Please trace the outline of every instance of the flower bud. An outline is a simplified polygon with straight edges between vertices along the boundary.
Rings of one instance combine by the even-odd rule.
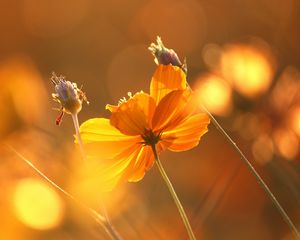
[[[183,64],[182,64],[178,56],[174,50],[173,49],[169,49],[165,47],[160,37],[158,35],[157,40],[157,44],[153,43],[152,42],[149,48],[148,48],[151,52],[155,58],[154,60],[156,64],[160,64],[167,65],[171,64],[171,65],[180,67],[186,74],[187,72],[187,68],[185,60]]]
[[[77,84],[66,80],[63,76],[59,76],[59,77],[54,73],[52,73],[52,75],[51,80],[55,87],[55,93],[52,94],[54,101],[59,102],[61,106],[62,113],[57,120],[57,124],[58,126],[60,122],[64,112],[70,114],[76,114],[80,112],[82,107],[82,103],[84,100],[87,104],[88,102],[84,92],[82,92],[82,90],[77,87]]]

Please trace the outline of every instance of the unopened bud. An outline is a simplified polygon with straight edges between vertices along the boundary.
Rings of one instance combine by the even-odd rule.
[[[165,47],[160,37],[158,36],[156,42],[157,40],[157,44],[153,43],[152,42],[149,48],[148,48],[151,52],[155,58],[154,60],[156,64],[168,65],[171,64],[171,65],[180,67],[185,73],[187,73],[187,69],[186,62],[182,63],[179,58],[177,54],[173,49],[169,49]]]
[[[84,92],[80,89],[77,86],[77,84],[66,80],[63,76],[59,76],[59,77],[54,73],[52,73],[52,75],[51,80],[55,87],[55,93],[52,94],[54,101],[59,102],[61,106],[62,113],[56,121],[57,125],[59,125],[64,112],[70,114],[76,114],[80,112],[82,108],[82,103],[84,100],[87,104],[88,102]]]

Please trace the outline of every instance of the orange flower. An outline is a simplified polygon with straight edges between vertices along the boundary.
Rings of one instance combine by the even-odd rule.
[[[163,150],[168,149],[172,151],[185,151],[197,146],[202,135],[206,133],[209,122],[209,117],[204,113],[200,113],[198,109],[197,99],[194,93],[187,86],[185,73],[178,67],[167,65],[159,65],[156,70],[152,78],[150,86],[150,95],[140,91],[133,96],[129,95],[129,100],[122,99],[117,106],[107,105],[106,108],[112,112],[110,119],[100,118],[89,119],[81,125],[80,132],[87,155],[88,159],[101,163],[97,170],[101,176],[105,190],[110,190],[118,183],[127,180],[131,182],[135,182],[142,179],[146,171],[152,167],[154,162],[154,156],[151,145],[155,144],[159,154]]]

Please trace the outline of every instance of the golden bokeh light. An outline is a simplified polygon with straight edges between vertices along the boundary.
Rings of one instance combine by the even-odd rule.
[[[285,112],[289,106],[293,105],[293,102],[297,101],[297,96],[299,92],[300,88],[300,74],[299,70],[295,67],[291,66],[287,66],[282,72],[278,80],[272,90],[270,98],[270,101],[274,108],[279,112]]]
[[[274,147],[273,142],[270,136],[263,134],[262,134],[255,140],[252,146],[252,152],[254,157],[256,161],[263,165],[271,161],[273,156],[274,151]]]
[[[262,119],[259,119],[259,117],[251,112],[248,112],[243,114],[237,115],[237,116],[233,124],[233,128],[234,130],[239,132],[239,133],[242,137],[243,138],[247,140],[251,140],[258,137],[260,128],[262,127],[262,123],[263,123]],[[268,127],[265,122],[263,126],[268,128]]]
[[[64,213],[64,205],[61,199],[57,193],[53,189],[43,182],[35,179],[28,178],[19,181],[15,189],[13,199],[15,213],[17,218],[24,224],[34,229],[45,230],[53,228],[57,226],[61,223]]]
[[[105,180],[103,177],[98,177],[101,175],[101,171],[104,165],[100,163],[104,160],[94,159],[89,159],[89,161],[83,162],[78,162],[82,159],[76,159],[79,157],[74,153],[72,160],[74,160],[72,168],[72,174],[67,188],[69,192],[71,192],[78,200],[95,209],[99,209],[99,204],[105,204],[105,208],[109,213],[110,217],[120,217],[124,211],[126,211],[133,206],[134,201],[135,203],[139,197],[133,194],[128,194],[129,189],[127,189],[128,185],[124,184],[116,188],[112,192],[107,192],[107,190],[103,189]],[[127,201],[124,202],[125,197]]]
[[[285,129],[286,130],[281,129],[283,130],[279,130],[275,131],[274,136],[275,143],[279,153],[284,157],[287,159],[291,160],[295,158],[297,155],[299,151],[299,142],[297,137],[292,131]]]
[[[48,109],[47,94],[42,78],[36,66],[30,58],[24,55],[20,55],[7,59],[0,64],[0,108],[1,112],[0,125],[0,135],[10,132],[16,123],[22,123],[29,124],[36,123],[43,119],[45,111]]]
[[[290,118],[289,118],[290,120],[292,129],[293,129],[298,136],[299,138],[300,136],[300,107],[295,107],[297,108],[292,109],[290,114]]]
[[[202,51],[202,56],[205,63],[209,68],[214,68],[217,66],[218,66],[222,53],[222,50],[220,46],[216,44],[210,43],[205,45]]]
[[[221,59],[221,71],[225,79],[229,81],[236,89],[240,93],[245,96],[251,98],[261,94],[265,92],[269,87],[272,81],[273,73],[273,67],[268,55],[263,51],[256,47],[251,45],[246,45],[240,44],[238,45],[230,45],[226,46],[223,52]]]
[[[221,78],[215,75],[211,74],[207,74],[200,77],[197,81],[195,89],[197,92],[199,97],[199,101],[204,104],[207,109],[211,112],[218,115],[225,115],[229,113],[232,107],[232,101],[231,97],[232,93],[230,86]]]

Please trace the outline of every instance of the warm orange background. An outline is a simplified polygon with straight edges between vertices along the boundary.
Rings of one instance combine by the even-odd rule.
[[[71,192],[79,199],[100,210],[96,200],[79,194],[75,172],[79,153],[73,144],[73,130],[71,118],[66,115],[61,126],[55,126],[55,119],[59,113],[53,110],[57,106],[51,99],[52,86],[49,80],[52,70],[83,87],[90,102],[89,106],[85,105],[79,116],[81,122],[91,117],[110,116],[104,108],[106,103],[115,103],[129,92],[148,91],[150,79],[155,67],[152,57],[147,48],[157,35],[161,36],[166,46],[175,49],[182,59],[186,57],[188,65],[188,78],[191,85],[200,90],[199,101],[204,101],[260,172],[296,225],[300,228],[300,173],[299,162],[300,110],[300,29],[300,5],[298,0],[227,0],[223,1],[209,0],[166,1],[150,0],[107,1],[95,0],[13,0],[0,2],[0,171],[0,240],[29,240],[109,239],[106,235],[84,210],[51,187],[4,145],[10,144],[59,185]],[[210,124],[209,131],[203,138],[198,147],[188,152],[178,153],[164,152],[161,157],[164,165],[186,210],[198,239],[246,240],[292,239],[291,233],[275,208],[236,154],[214,127]],[[125,239],[187,239],[181,219],[155,166],[140,183],[125,184],[103,198],[112,222]],[[93,191],[97,193],[97,186],[92,186]]]

